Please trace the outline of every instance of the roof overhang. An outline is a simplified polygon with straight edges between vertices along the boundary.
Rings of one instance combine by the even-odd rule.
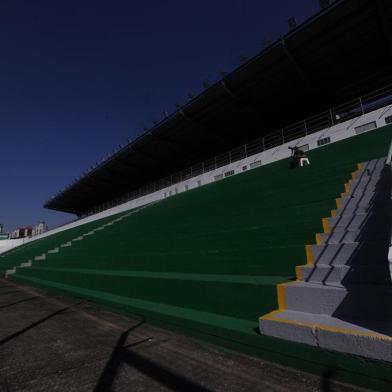
[[[271,45],[259,54],[216,83],[151,129],[135,139],[45,203],[45,208],[80,214],[98,205],[132,191],[144,185],[210,157],[328,108],[360,96],[392,82],[392,2],[385,0],[343,0],[334,3]]]

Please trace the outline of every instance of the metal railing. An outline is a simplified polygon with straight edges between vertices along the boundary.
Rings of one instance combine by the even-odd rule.
[[[371,93],[355,99],[344,104],[330,109],[269,134],[263,137],[192,166],[139,188],[122,196],[95,207],[81,216],[84,217],[97,213],[168,187],[210,171],[281,145],[286,143],[333,126],[386,106],[392,103],[392,85],[383,88]]]

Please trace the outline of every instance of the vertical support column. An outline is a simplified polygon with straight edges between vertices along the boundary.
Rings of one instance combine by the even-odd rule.
[[[333,113],[331,108],[330,110],[330,114],[331,126],[335,125],[334,124]]]
[[[362,115],[364,115],[365,114],[362,100],[362,97],[359,98],[359,99]]]

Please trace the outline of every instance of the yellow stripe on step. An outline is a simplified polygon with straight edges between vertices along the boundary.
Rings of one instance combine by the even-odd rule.
[[[328,234],[331,233],[331,228],[330,230],[329,222],[327,218],[322,218],[322,222],[324,233]]]
[[[305,245],[305,249],[307,262],[308,265],[312,265],[313,263],[313,258],[311,250],[311,245],[307,244],[309,245]]]
[[[316,329],[338,333],[343,334],[357,336],[361,336],[370,337],[374,339],[383,340],[387,341],[392,342],[392,338],[386,335],[381,334],[355,330],[347,328],[342,328],[336,327],[305,322],[294,320],[286,319],[282,319],[275,316],[281,311],[273,311],[258,318],[261,320],[265,320],[283,323],[290,324],[302,327],[309,328],[313,330]]]

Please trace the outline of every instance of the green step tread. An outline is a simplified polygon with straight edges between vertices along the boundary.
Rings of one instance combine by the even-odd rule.
[[[51,282],[36,278],[30,277],[21,277],[13,276],[12,279],[17,281],[19,280],[37,284],[43,287],[56,289],[74,296],[80,296],[89,300],[107,303],[117,304],[121,306],[125,306],[133,310],[153,312],[159,314],[164,314],[171,317],[178,318],[182,318],[210,324],[223,328],[231,328],[250,333],[255,328],[255,322],[197,310],[185,308],[156,302],[152,302],[139,299],[126,297],[98,291],[77,287],[75,287],[59,283]]]
[[[62,272],[91,275],[104,275],[110,277],[115,277],[117,276],[135,278],[163,279],[174,280],[182,280],[197,281],[214,282],[237,283],[256,285],[275,285],[284,281],[286,281],[291,277],[285,276],[258,276],[219,274],[184,273],[171,273],[148,271],[107,270],[96,269],[66,268],[30,267],[29,271],[48,271],[61,273]],[[23,274],[24,268],[17,271],[17,275]]]
[[[392,381],[392,368],[391,364],[379,361],[369,360],[342,353],[326,350],[315,347],[260,335],[257,331],[257,322],[177,307],[163,305],[146,301],[133,301],[131,306],[129,299],[109,294],[102,295],[98,292],[84,289],[76,289],[70,286],[63,285],[32,278],[19,278],[15,276],[13,280],[23,283],[85,299],[98,303],[111,309],[115,308],[119,312],[138,319],[159,325],[163,325],[181,332],[185,332],[210,342],[262,357],[286,365],[306,370],[318,374],[323,374],[333,368],[338,380],[389,392]]]

